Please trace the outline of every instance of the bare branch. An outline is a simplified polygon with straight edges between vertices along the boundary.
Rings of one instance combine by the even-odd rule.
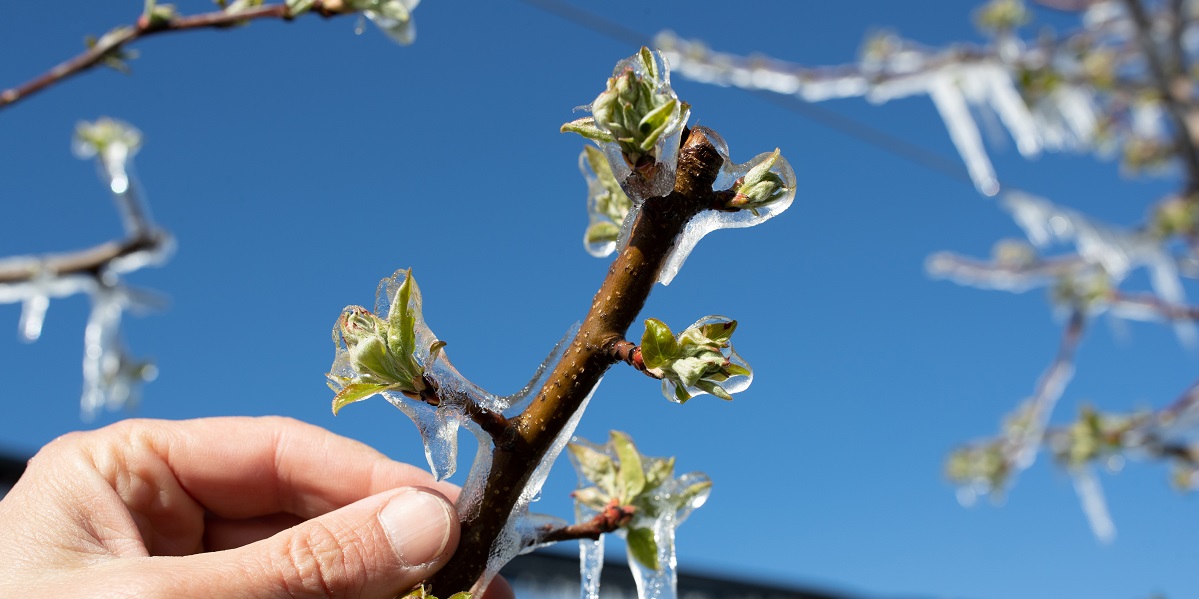
[[[253,20],[274,18],[288,20],[294,17],[286,4],[281,3],[261,6],[234,13],[219,11],[189,16],[182,16],[163,21],[152,21],[143,15],[134,25],[118,28],[103,37],[93,46],[86,51],[54,67],[24,84],[0,92],[0,110],[64,80],[94,67],[115,56],[126,46],[138,39],[160,33],[209,28],[227,28]],[[316,0],[311,11],[326,18],[340,13],[325,6],[324,0]]]

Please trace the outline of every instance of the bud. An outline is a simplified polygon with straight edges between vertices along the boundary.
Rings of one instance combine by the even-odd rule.
[[[773,170],[781,157],[781,151],[777,149],[769,154],[764,160],[749,170],[746,175],[737,181],[731,190],[735,193],[732,199],[725,204],[725,208],[733,210],[747,209],[757,217],[758,209],[784,198],[790,190],[782,176]]]
[[[752,380],[752,372],[749,367],[732,348],[730,338],[736,328],[736,321],[719,316],[709,316],[697,322],[676,337],[666,324],[656,319],[647,319],[640,352],[647,373],[663,381],[663,394],[670,400],[683,403],[696,394],[707,393],[725,400],[732,400],[732,393],[744,390]],[[743,377],[733,381],[733,377]]]

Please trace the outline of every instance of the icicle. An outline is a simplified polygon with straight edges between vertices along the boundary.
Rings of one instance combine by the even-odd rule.
[[[949,132],[951,139],[958,150],[977,189],[986,196],[993,196],[999,191],[999,185],[995,173],[983,147],[980,135],[961,92],[955,83],[952,74],[945,73],[931,78],[928,83],[928,93],[938,110]]]
[[[580,557],[581,599],[598,599],[603,564],[604,548],[604,536],[600,535],[597,540],[585,539],[580,539]]]
[[[1071,477],[1082,508],[1092,532],[1099,541],[1106,544],[1110,543],[1115,539],[1116,529],[1109,513],[1102,488],[1096,477],[1092,468],[1088,466],[1075,468],[1071,472]]]

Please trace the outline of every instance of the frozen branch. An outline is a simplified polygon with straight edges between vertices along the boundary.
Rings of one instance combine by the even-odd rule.
[[[269,19],[290,20],[296,16],[286,3],[265,5],[236,11],[219,11],[189,16],[171,16],[161,19],[143,15],[132,25],[116,28],[96,41],[88,50],[52,68],[46,72],[23,84],[0,92],[0,110],[62,81],[99,65],[119,63],[125,47],[139,39],[162,33],[202,29],[227,28],[254,20]],[[347,11],[346,3],[341,0],[315,0],[311,9],[313,13],[328,17]]]

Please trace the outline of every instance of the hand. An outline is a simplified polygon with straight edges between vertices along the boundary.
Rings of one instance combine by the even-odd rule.
[[[415,586],[438,570],[457,547],[460,526],[450,501],[459,491],[450,484],[436,483],[426,471],[391,460],[360,443],[307,424],[285,418],[216,418],[187,421],[128,420],[94,431],[67,434],[47,445],[31,460],[27,470],[0,505],[0,597],[389,597]],[[488,599],[510,599],[512,590],[500,579],[488,589]]]

